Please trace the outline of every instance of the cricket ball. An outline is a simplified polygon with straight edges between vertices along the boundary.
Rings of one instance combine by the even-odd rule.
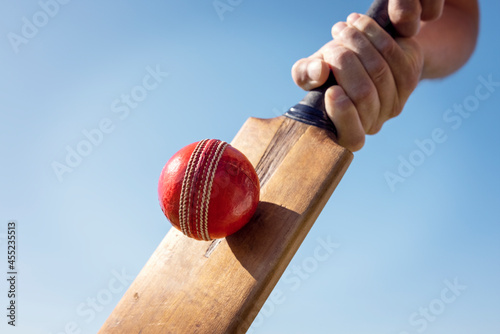
[[[175,227],[187,236],[199,240],[207,240],[223,238],[234,233],[243,227],[253,215],[257,207],[259,200],[260,187],[258,177],[251,163],[242,153],[227,143],[216,139],[207,139],[186,146],[177,152],[165,165],[160,176],[158,188],[159,201],[163,212],[171,223]]]

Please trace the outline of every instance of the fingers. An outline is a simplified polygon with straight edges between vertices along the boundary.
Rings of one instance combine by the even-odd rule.
[[[364,144],[364,134],[376,134],[381,128],[384,122],[400,113],[407,99],[418,83],[423,64],[423,58],[416,42],[412,39],[399,38],[395,40],[372,19],[365,15],[351,14],[348,18],[346,23],[341,22],[336,24],[332,29],[334,40],[323,47],[320,52],[324,60],[330,65],[339,85],[329,89],[325,97],[325,104],[327,113],[337,127],[339,143],[352,151],[359,150]]]
[[[296,62],[292,68],[292,77],[296,84],[300,87],[305,90],[310,90],[318,87],[325,83],[329,75],[330,67],[319,57],[315,55],[310,57],[302,59]]]
[[[365,141],[365,132],[357,110],[355,105],[340,86],[332,86],[326,91],[325,104],[328,116],[331,118],[337,129],[337,139],[339,144],[353,152],[360,150],[363,146]]]
[[[371,89],[370,93],[365,96],[365,103],[360,104],[356,102],[358,97],[343,86],[346,90],[347,95],[352,98],[360,113],[363,126],[367,134],[373,134],[378,132],[381,126],[379,119],[386,119],[394,117],[394,93],[396,86],[390,67],[378,49],[384,49],[392,48],[396,51],[398,48],[394,40],[387,34],[382,31],[375,22],[366,17],[362,18],[359,14],[351,14],[347,20],[347,24],[343,23],[338,23],[333,27],[332,32],[335,40],[354,52],[361,63],[371,82],[371,87],[365,87],[365,89]],[[350,74],[344,72],[343,76],[348,76],[345,80],[350,80]],[[359,20],[367,21],[365,23],[355,22]],[[344,80],[339,79],[339,83],[343,85]],[[355,87],[356,91],[361,87]]]
[[[397,96],[408,95],[417,86],[423,63],[423,58],[416,43],[411,39],[400,38],[395,40],[388,34],[372,19],[365,15],[352,15],[348,17],[348,23],[359,31],[363,33],[377,51],[380,57],[376,57],[376,53],[370,53],[366,55],[359,55],[360,59],[368,56],[370,60],[363,61],[366,68],[372,68],[372,77],[380,94],[388,93],[388,95],[381,95],[382,107],[393,106],[389,109],[383,109],[382,112],[387,118],[395,117],[400,108],[399,102],[387,96]],[[392,91],[397,91],[398,94],[394,95]]]
[[[330,49],[324,52],[325,61],[331,65],[332,71],[338,83],[343,89],[346,95],[348,96],[359,112],[361,122],[366,133],[374,132],[372,128],[376,122],[380,108],[380,101],[375,87],[367,71],[364,67],[362,62],[358,57],[355,51],[351,50],[348,46],[336,42],[331,45]]]

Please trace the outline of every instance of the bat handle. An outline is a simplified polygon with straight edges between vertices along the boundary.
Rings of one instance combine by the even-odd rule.
[[[330,87],[338,84],[332,72],[331,71],[328,80],[323,85],[309,92],[303,99],[303,100],[288,110],[285,114],[285,116],[300,122],[326,129],[332,131],[336,136],[337,133],[336,127],[328,116],[326,112],[324,100],[326,90]],[[388,11],[388,0],[375,0],[370,7],[366,14],[372,18],[393,37],[397,36],[397,33],[389,18]]]

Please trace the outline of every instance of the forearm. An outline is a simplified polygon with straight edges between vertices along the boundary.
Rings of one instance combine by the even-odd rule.
[[[438,20],[422,23],[420,31],[416,37],[422,48],[424,56],[424,65],[421,79],[444,77],[456,71],[465,64],[472,54],[475,48],[479,27],[479,12],[477,0],[448,0],[445,4],[442,15]]]

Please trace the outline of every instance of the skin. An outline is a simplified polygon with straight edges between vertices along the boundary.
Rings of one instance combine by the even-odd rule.
[[[339,85],[330,87],[325,94],[325,104],[327,113],[337,127],[339,144],[354,152],[363,147],[366,134],[376,134],[386,121],[400,114],[408,98],[422,79],[442,78],[454,72],[464,65],[474,51],[478,35],[479,13],[477,0],[389,0],[389,16],[400,36],[394,39],[390,36],[370,18],[364,15],[355,13],[349,15],[346,21],[337,23],[332,28],[333,39],[311,56],[297,61],[292,68],[292,76],[297,85],[307,91],[320,86],[326,81],[331,70],[335,76]]]

